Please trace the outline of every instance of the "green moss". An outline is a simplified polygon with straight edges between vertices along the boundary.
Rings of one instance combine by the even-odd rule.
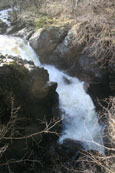
[[[36,22],[36,28],[47,28],[51,25],[56,23],[58,21],[54,18],[51,18],[46,16],[43,16],[39,17],[39,18]]]
[[[40,17],[36,23],[36,27],[41,28],[48,23],[45,22],[47,21],[47,17],[45,16],[41,16],[43,17]]]

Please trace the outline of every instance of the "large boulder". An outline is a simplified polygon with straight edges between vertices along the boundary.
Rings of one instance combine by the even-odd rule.
[[[50,120],[52,115],[52,108],[54,104],[57,100],[57,95],[56,90],[57,84],[52,82],[49,82],[49,75],[47,71],[43,68],[35,67],[33,63],[34,62],[30,62],[9,56],[5,57],[1,55],[0,56],[0,74],[1,78],[0,83],[0,89],[2,98],[11,96],[8,94],[10,94],[15,97],[15,103],[16,105],[21,107],[21,108],[19,112],[19,115],[21,111],[22,116],[27,117],[25,116],[30,117],[34,119],[38,116],[41,120],[44,119],[44,115],[46,115],[45,119]]]
[[[57,26],[59,27],[57,27],[54,26],[49,29],[46,29],[42,28],[37,30],[32,36],[29,41],[31,45],[38,54],[40,57],[41,64],[42,63],[53,64],[59,66],[61,65],[59,64],[63,64],[64,59],[68,52],[70,52],[70,48],[67,48],[69,49],[67,53],[67,49],[65,49],[64,46],[64,44],[66,48],[66,44],[68,44],[70,45],[72,41],[71,38],[67,38],[67,34],[68,34],[69,27]],[[64,41],[66,37],[67,39],[68,40]],[[66,65],[64,61],[65,67]],[[69,41],[70,43],[70,44],[68,43]],[[67,58],[66,59],[67,61]]]
[[[67,32],[67,31],[63,29],[65,28],[58,28],[60,27],[56,28],[55,27],[50,29],[45,29],[43,28],[39,29],[34,33],[30,39],[30,41],[29,39],[31,45],[38,54],[40,57],[41,62],[44,63],[52,63],[50,62],[49,61],[49,57],[50,57],[52,53],[56,48],[59,44],[64,38],[66,36]]]
[[[49,146],[49,142],[58,139],[53,137],[51,141],[50,136],[47,141],[47,143],[41,135],[44,134],[43,130],[46,128],[49,122],[51,126],[51,121],[55,119],[55,120],[59,118],[56,114],[56,112],[58,105],[58,95],[56,92],[57,83],[49,82],[49,76],[47,71],[43,68],[35,67],[33,62],[20,59],[16,57],[8,56],[4,56],[0,55],[0,101],[1,99],[0,106],[0,127],[7,131],[3,131],[3,138],[0,139],[0,147],[7,145],[7,149],[4,153],[7,159],[13,158],[11,159],[20,159],[28,153],[28,155],[34,145],[42,142],[42,137],[44,142],[45,147]],[[47,128],[45,132],[48,133]],[[39,133],[41,131],[43,132]]]

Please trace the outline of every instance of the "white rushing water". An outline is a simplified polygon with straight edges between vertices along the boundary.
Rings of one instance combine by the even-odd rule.
[[[90,149],[97,150],[101,153],[104,153],[104,148],[100,145],[103,145],[102,137],[103,129],[101,125],[98,122],[97,114],[96,114],[94,105],[89,95],[85,92],[83,84],[85,84],[76,78],[71,77],[65,74],[54,67],[49,65],[44,65],[45,69],[47,69],[50,75],[50,80],[58,83],[57,91],[59,95],[59,98],[60,108],[63,113],[62,115],[64,126],[64,128],[61,136],[60,137],[59,142],[62,143],[64,139],[70,138],[68,139],[70,139],[82,141],[85,149]]]
[[[1,10],[0,11],[0,19],[9,26],[10,26],[10,21],[8,20],[9,16],[10,15],[8,15],[10,11],[12,11],[10,8],[9,9]]]
[[[26,40],[25,41],[17,37],[8,36],[4,35],[0,35],[0,53],[2,53],[4,55],[8,54],[9,55],[15,56],[19,56],[20,58],[28,60],[32,60],[36,66],[40,66],[40,63],[37,56],[34,51]]]
[[[104,152],[102,137],[103,132],[103,128],[98,122],[97,114],[96,114],[94,105],[91,98],[90,97],[85,91],[83,86],[83,82],[80,81],[76,78],[71,77],[66,74],[63,72],[50,65],[44,65],[43,67],[48,70],[50,81],[53,81],[58,83],[57,91],[59,95],[59,103],[60,109],[62,112],[63,124],[64,126],[62,134],[59,139],[59,142],[62,143],[64,139],[65,139],[69,138],[74,140],[78,140],[82,142],[85,149],[87,150],[92,149],[92,150],[96,150],[103,154]],[[16,56],[20,56],[23,59],[32,60],[35,64],[36,66],[40,66],[39,58],[37,56],[33,50],[26,41],[16,37],[7,36],[3,35],[0,35],[0,53],[5,54]]]

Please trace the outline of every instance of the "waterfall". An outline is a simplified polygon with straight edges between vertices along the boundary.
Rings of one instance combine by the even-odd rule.
[[[8,36],[4,35],[0,35],[0,53],[5,54],[22,57],[20,58],[24,59],[31,60],[35,63],[36,66],[41,66],[48,70],[50,81],[53,81],[58,83],[57,91],[59,95],[59,107],[62,113],[63,123],[63,130],[61,135],[59,138],[59,142],[63,144],[63,140],[69,138],[69,139],[78,140],[82,142],[83,146],[86,150],[96,150],[103,154],[104,152],[102,136],[103,134],[103,128],[99,123],[98,121],[97,114],[95,111],[95,107],[90,96],[87,94],[83,86],[85,84],[76,78],[71,77],[63,72],[50,65],[41,65],[39,61],[39,58],[33,50],[28,43],[28,42],[16,37]]]
[[[95,107],[90,96],[85,92],[84,87],[84,83],[79,80],[76,78],[71,77],[64,73],[65,72],[60,71],[54,67],[49,65],[44,65],[44,68],[48,70],[49,76],[51,81],[54,81],[58,83],[57,91],[59,95],[60,110],[63,112],[62,115],[64,127],[62,134],[59,139],[59,142],[62,143],[64,139],[68,139],[67,138],[80,141],[82,142],[85,149],[88,150],[92,149],[93,150],[97,150],[101,153],[104,153],[103,143],[102,139],[103,127],[99,124],[97,116],[97,114],[95,111]]]
[[[33,61],[36,66],[40,66],[40,63],[37,56],[34,51],[26,40],[25,41],[17,37],[8,36],[4,35],[0,35],[0,53],[2,53],[4,55],[9,54],[7,55],[17,56],[23,59],[30,60],[28,61]]]

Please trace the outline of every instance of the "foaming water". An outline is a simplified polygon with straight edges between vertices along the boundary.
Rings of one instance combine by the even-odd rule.
[[[98,122],[97,114],[96,114],[94,105],[90,97],[85,91],[83,86],[83,82],[80,81],[76,78],[71,77],[66,74],[63,72],[50,65],[43,65],[44,68],[48,70],[50,81],[54,81],[58,83],[57,91],[59,95],[59,102],[60,110],[62,111],[63,125],[64,127],[61,135],[59,139],[59,143],[63,143],[63,140],[68,138],[81,141],[83,145],[86,150],[96,150],[103,154],[104,152],[102,137],[103,133],[103,128]],[[27,42],[22,40],[22,39],[16,37],[6,36],[0,35],[0,52],[4,55],[6,54],[15,56],[19,56],[23,59],[32,60],[35,64],[36,66],[40,66],[39,58],[37,56],[33,50]]]
[[[62,134],[59,139],[59,143],[63,143],[63,140],[69,138],[74,140],[78,140],[82,142],[85,149],[88,150],[96,150],[103,154],[104,152],[102,137],[103,132],[103,128],[98,122],[97,114],[96,114],[94,105],[91,98],[85,91],[83,85],[84,83],[80,81],[76,78],[71,77],[60,71],[54,67],[49,65],[44,65],[45,69],[47,69],[50,75],[50,80],[58,83],[57,91],[59,95],[60,107],[61,111],[63,112],[62,115],[64,127]]]
[[[9,26],[10,26],[10,21],[8,20],[9,16],[9,12],[13,10],[9,8],[10,9],[0,10],[0,19]]]
[[[28,42],[21,39],[17,37],[8,36],[4,35],[0,35],[0,53],[2,53],[4,55],[8,54],[9,55],[16,56],[20,56],[20,58],[29,60],[30,62],[30,60],[34,62],[36,66],[40,66],[40,63],[37,56],[34,51],[31,47]]]

